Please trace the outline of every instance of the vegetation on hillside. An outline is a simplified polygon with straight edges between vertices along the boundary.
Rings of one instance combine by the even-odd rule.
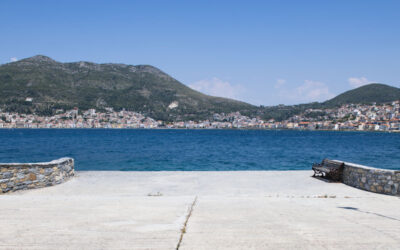
[[[0,66],[0,109],[22,113],[36,113],[42,115],[53,115],[57,109],[71,109],[76,107],[82,110],[93,108],[100,110],[110,107],[117,111],[124,109],[139,112],[158,120],[170,121],[210,119],[214,113],[227,113],[239,111],[242,115],[257,116],[265,120],[272,119],[280,121],[301,113],[308,109],[326,109],[350,103],[382,103],[400,99],[400,89],[382,84],[372,84],[348,91],[332,99],[322,103],[313,103],[287,106],[283,105],[266,107],[262,106],[257,107],[250,104],[230,99],[210,96],[203,94],[188,87],[156,68],[148,65],[98,64],[87,62],[63,63],[57,62],[46,56],[35,56],[18,61],[6,64]]]
[[[111,107],[115,110],[125,109],[140,112],[156,119],[167,120],[174,120],[205,119],[214,113],[242,111],[249,114],[255,111],[255,106],[239,101],[223,98],[209,96],[196,91],[184,85],[158,69],[148,65],[135,66],[119,64],[96,64],[87,62],[65,63],[60,63],[44,56],[37,56],[0,66],[0,108],[21,113],[37,113],[45,115],[53,114],[56,109],[71,109],[75,107],[83,110],[94,108],[101,110],[107,107]],[[174,101],[178,107],[170,106]]]
[[[374,84],[369,84],[343,93],[339,95],[334,98],[323,103],[324,105],[329,107],[338,106],[345,104],[349,104],[353,103],[360,104],[369,104],[374,102],[379,103],[385,103],[390,102],[396,100],[400,100],[400,89],[398,88],[386,85],[385,84],[373,83]]]

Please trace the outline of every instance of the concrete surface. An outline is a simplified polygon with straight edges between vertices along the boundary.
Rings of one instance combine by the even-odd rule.
[[[176,249],[179,243],[179,249],[381,249],[400,249],[400,198],[366,192],[338,183],[328,183],[311,177],[312,171],[244,171],[242,172],[78,172],[76,177],[61,185],[41,189],[24,191],[0,195],[0,249]]]

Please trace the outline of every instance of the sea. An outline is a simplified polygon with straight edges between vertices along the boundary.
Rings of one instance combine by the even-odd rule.
[[[49,161],[63,157],[71,157],[75,159],[75,169],[82,171],[90,170],[125,171],[226,171],[249,170],[310,170],[313,163],[320,162],[325,158],[342,160],[374,167],[400,170],[400,133],[350,132],[318,131],[257,130],[178,130],[156,129],[152,130],[138,129],[0,129],[0,162],[8,163],[13,162],[38,162]]]

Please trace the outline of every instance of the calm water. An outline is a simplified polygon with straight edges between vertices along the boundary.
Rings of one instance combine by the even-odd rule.
[[[321,161],[325,157],[353,162],[371,166],[392,169],[400,169],[400,134],[351,132],[282,131],[238,130],[106,130],[102,129],[78,130],[30,130],[18,129],[10,130],[0,129],[0,162],[25,162],[48,161],[61,157],[67,156],[75,158],[77,170],[122,170],[126,171],[173,170],[291,170],[310,169],[312,163]]]

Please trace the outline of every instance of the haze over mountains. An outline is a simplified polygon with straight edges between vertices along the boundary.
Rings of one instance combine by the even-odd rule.
[[[372,84],[348,91],[332,99],[322,103],[314,103],[289,106],[258,107],[247,103],[225,98],[209,96],[194,90],[181,83],[162,71],[150,65],[99,64],[88,62],[59,63],[48,57],[39,55],[14,62],[0,65],[0,109],[22,113],[37,113],[45,115],[53,114],[56,109],[71,109],[75,107],[84,110],[93,108],[101,110],[111,106],[115,110],[125,109],[140,112],[153,118],[167,121],[176,120],[193,120],[208,119],[215,113],[226,113],[238,111],[245,115],[254,116],[260,116],[265,119],[272,118],[279,120],[300,112],[308,108],[327,108],[350,103],[388,102],[400,99],[400,89],[382,84]]]

